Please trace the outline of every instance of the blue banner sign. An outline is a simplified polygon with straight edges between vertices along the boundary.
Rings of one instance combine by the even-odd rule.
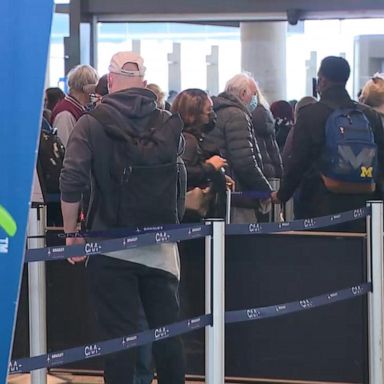
[[[0,82],[2,89],[0,96],[0,222],[0,383],[6,383],[10,357],[21,277],[25,247],[26,229],[38,137],[42,107],[48,48],[54,0],[2,0],[1,5],[3,18],[0,27],[0,50],[1,54],[0,67]]]

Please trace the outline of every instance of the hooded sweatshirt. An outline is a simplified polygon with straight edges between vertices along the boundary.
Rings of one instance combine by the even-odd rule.
[[[160,118],[179,129],[182,122],[178,116],[171,116],[168,112],[156,110],[156,96],[149,90],[138,88],[132,88],[106,95],[96,110],[100,109],[106,117],[107,124],[103,125],[91,115],[87,114],[80,118],[69,139],[60,180],[61,196],[62,200],[68,202],[77,202],[81,200],[81,195],[88,188],[91,179],[91,196],[90,205],[87,217],[87,228],[94,231],[112,229],[114,220],[116,197],[113,191],[113,184],[111,170],[111,161],[113,161],[113,138],[123,138],[127,135],[138,135],[146,128],[153,117],[153,113],[160,113]],[[135,249],[113,252],[105,255],[165,270],[179,278],[179,262],[176,244],[161,244],[161,245],[142,247]],[[175,142],[169,145],[176,145],[177,129],[175,129]]]

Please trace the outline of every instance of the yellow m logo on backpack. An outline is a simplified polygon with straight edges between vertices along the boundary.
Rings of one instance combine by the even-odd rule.
[[[361,172],[360,176],[363,178],[373,178],[373,167],[369,167],[361,166]]]

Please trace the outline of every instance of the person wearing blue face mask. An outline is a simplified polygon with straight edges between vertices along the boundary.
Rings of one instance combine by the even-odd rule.
[[[247,108],[250,113],[252,113],[256,108],[258,104],[258,100],[256,95],[253,95],[250,101],[247,105]]]
[[[216,97],[212,97],[213,108],[217,115],[216,127],[206,134],[206,142],[212,141],[219,147],[221,156],[227,160],[226,172],[235,182],[237,191],[252,191],[263,192],[267,196],[272,189],[263,173],[262,159],[254,133],[251,113],[256,107],[258,102],[257,93],[257,86],[253,77],[246,73],[236,75],[228,81],[224,91]],[[231,223],[249,223],[257,221],[256,211],[260,208],[260,200],[248,198],[236,201],[234,195],[232,199]]]

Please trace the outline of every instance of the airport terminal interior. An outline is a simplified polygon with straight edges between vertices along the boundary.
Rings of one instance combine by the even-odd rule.
[[[278,384],[384,384],[383,364],[373,357],[380,353],[373,333],[372,300],[368,297],[376,283],[371,258],[376,251],[374,236],[383,227],[373,220],[382,207],[354,206],[352,212],[343,202],[337,203],[341,210],[350,212],[343,217],[327,211],[322,220],[299,215],[295,203],[301,194],[295,194],[286,202],[270,194],[272,190],[278,191],[285,171],[263,175],[271,187],[268,196],[257,196],[260,205],[256,220],[233,222],[231,214],[221,218],[234,225],[225,234],[225,282],[220,283],[225,296],[215,296],[212,282],[212,300],[206,297],[207,278],[218,279],[203,256],[220,238],[208,243],[203,235],[194,235],[201,227],[192,226],[183,241],[178,238],[181,263],[181,276],[179,289],[181,318],[191,330],[194,322],[210,324],[207,316],[219,300],[225,302],[225,353],[218,358],[211,355],[217,335],[204,334],[204,325],[199,324],[195,331],[182,335],[182,341],[186,357],[186,383],[231,384],[239,383]],[[228,81],[238,74],[245,74],[256,81],[258,102],[269,114],[280,167],[285,166],[284,154],[288,131],[284,134],[282,126],[292,130],[296,121],[295,104],[308,96],[315,104],[319,97],[319,68],[324,58],[332,56],[349,63],[351,73],[344,89],[355,100],[362,100],[367,82],[384,82],[384,0],[337,0],[333,1],[293,0],[107,0],[55,0],[44,88],[60,88],[64,94],[68,94],[68,74],[73,67],[85,64],[94,68],[99,78],[111,71],[111,58],[116,52],[131,51],[144,58],[146,83],[154,83],[165,102],[174,113],[180,91],[198,87],[216,107],[215,97],[228,89]],[[103,358],[98,356],[96,340],[100,336],[92,323],[93,314],[85,285],[85,266],[72,266],[64,258],[45,263],[43,288],[46,299],[46,359],[62,359],[61,351],[85,345],[85,358],[50,367],[34,377],[30,373],[19,372],[18,359],[28,358],[30,344],[34,343],[30,330],[31,306],[28,266],[35,263],[26,264],[23,272],[8,384],[94,384],[103,383]],[[58,198],[48,204],[48,222],[42,230],[49,253],[64,252],[65,239]],[[232,179],[225,179],[227,186],[227,213],[236,197],[236,191],[231,187]],[[358,221],[364,228],[356,233],[348,227],[337,227],[338,222]],[[168,231],[157,230],[153,245],[167,241]],[[61,192],[47,192],[45,182],[40,184],[45,202]],[[358,163],[364,176],[373,178],[371,167]],[[86,254],[94,254],[97,243],[86,243]],[[29,238],[38,241],[29,248],[39,248],[40,231]],[[226,161],[222,159],[216,170],[225,173]],[[164,338],[165,329],[158,328],[154,337]],[[383,85],[381,115],[384,123],[384,89]],[[221,369],[225,376],[218,381],[216,369]],[[88,93],[93,97],[101,97],[94,88]],[[123,246],[138,239],[126,237]],[[144,379],[134,384],[151,384]],[[90,98],[87,108],[97,102]],[[250,101],[242,110],[249,111]],[[210,372],[208,364],[216,364]]]

